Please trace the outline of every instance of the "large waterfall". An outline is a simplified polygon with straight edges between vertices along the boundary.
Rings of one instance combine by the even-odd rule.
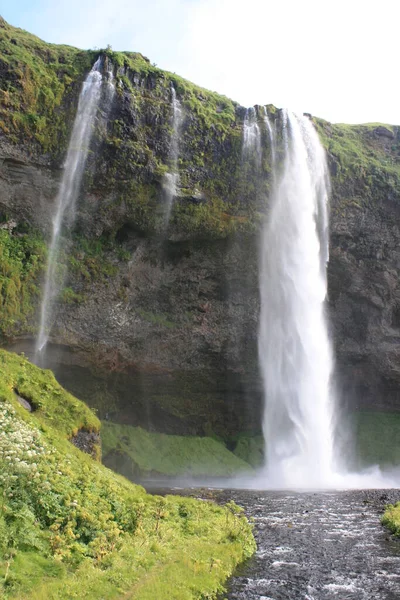
[[[94,65],[83,84],[79,99],[77,111],[70,140],[61,184],[56,200],[56,211],[53,219],[52,236],[48,254],[48,260],[41,309],[40,328],[36,345],[36,354],[40,353],[45,347],[48,339],[53,313],[53,306],[60,287],[58,279],[57,267],[60,249],[61,234],[62,226],[73,224],[75,213],[75,205],[81,183],[93,130],[93,122],[100,99],[101,92],[102,76],[100,71],[101,65],[100,57]],[[109,76],[110,84],[113,88],[111,77]]]
[[[333,468],[333,420],[334,402],[331,389],[333,363],[324,307],[327,292],[326,271],[328,256],[328,232],[327,209],[329,181],[325,155],[310,119],[284,111],[282,137],[284,156],[282,171],[276,176],[269,215],[264,231],[260,264],[260,285],[261,307],[259,331],[259,357],[264,386],[265,400],[264,432],[267,452],[266,473],[267,486],[323,486],[331,483]]]
[[[167,226],[169,222],[173,205],[174,199],[177,193],[177,189],[179,185],[179,172],[178,168],[179,148],[179,139],[181,127],[183,119],[183,110],[180,102],[177,97],[175,89],[172,85],[171,88],[172,120],[172,128],[171,143],[169,157],[170,169],[165,175],[163,181],[163,188],[165,200],[164,225]]]

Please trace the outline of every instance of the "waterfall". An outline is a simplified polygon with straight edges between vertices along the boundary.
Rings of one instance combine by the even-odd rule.
[[[269,216],[264,229],[260,262],[260,288],[261,306],[259,332],[259,357],[265,395],[264,432],[267,455],[265,469],[267,485],[282,486],[320,487],[329,483],[333,466],[333,401],[331,387],[333,360],[324,307],[327,292],[326,271],[328,256],[328,230],[327,209],[329,181],[325,154],[310,119],[283,112],[283,126],[284,162],[281,173],[276,175]]]
[[[275,180],[276,156],[276,146],[275,133],[273,128],[270,122],[266,108],[262,106],[263,112],[263,119],[270,143],[271,153],[272,179]]]
[[[261,135],[259,126],[257,122],[257,114],[254,107],[251,107],[246,110],[243,129],[243,141],[242,150],[243,158],[247,160],[251,159],[254,155],[255,162],[258,169],[261,169],[262,156]]]
[[[45,347],[48,340],[54,302],[59,291],[59,284],[57,280],[57,266],[60,248],[61,232],[63,225],[72,225],[75,217],[75,205],[81,183],[93,130],[93,122],[100,99],[101,92],[102,76],[100,71],[101,67],[101,58],[99,58],[94,65],[83,84],[79,99],[77,111],[70,140],[61,184],[56,200],[56,211],[53,219],[51,243],[49,247],[46,274],[41,309],[40,327],[36,345],[36,354],[40,353]]]
[[[169,155],[169,160],[170,168],[169,172],[165,174],[163,181],[163,189],[165,201],[165,206],[164,225],[168,226],[173,205],[174,199],[176,197],[179,184],[179,172],[178,168],[179,148],[179,143],[180,131],[183,120],[183,109],[176,95],[175,87],[171,86],[172,123],[172,128],[171,143]]]
[[[105,75],[107,85],[106,90],[106,100],[107,108],[110,109],[113,101],[116,89],[115,86],[115,81],[112,62],[107,58],[107,69]]]

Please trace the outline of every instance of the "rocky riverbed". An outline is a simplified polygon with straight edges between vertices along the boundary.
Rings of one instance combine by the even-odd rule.
[[[262,492],[225,490],[217,495],[220,501],[233,500],[245,508],[246,514],[254,519],[257,552],[229,582],[229,593],[223,597],[233,600],[397,600],[400,596],[400,541],[392,536],[380,523],[380,518],[386,504],[399,500],[399,491],[383,490],[343,491],[307,493],[262,491]]]

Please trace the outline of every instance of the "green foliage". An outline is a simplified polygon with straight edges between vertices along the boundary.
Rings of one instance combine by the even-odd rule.
[[[0,62],[1,66],[0,87],[0,128],[13,140],[31,140],[38,143],[44,151],[57,150],[61,140],[65,140],[68,129],[64,101],[71,91],[77,92],[76,79],[81,80],[85,72],[90,69],[95,55],[93,52],[83,51],[67,46],[59,46],[47,44],[28,32],[13,27],[1,19],[0,24]]]
[[[389,528],[392,533],[400,538],[400,501],[394,505],[388,505],[382,518],[382,524]]]
[[[111,277],[117,273],[117,266],[111,263],[105,256],[106,252],[114,248],[109,238],[104,238],[88,239],[82,236],[75,235],[74,237],[70,255],[68,258],[70,272],[75,275],[79,275],[82,280],[88,282],[104,280]],[[72,293],[62,294],[61,299],[66,302],[82,302],[85,297],[71,289]]]
[[[174,224],[178,229],[183,231],[192,236],[201,237],[223,238],[234,232],[238,227],[240,223],[240,219],[236,219],[227,213],[228,207],[222,200],[216,200],[198,204],[178,203],[175,207],[173,216]]]
[[[1,351],[0,418],[0,593],[4,598],[23,600],[111,599],[125,597],[137,600],[213,598],[224,589],[222,584],[239,562],[252,554],[255,548],[250,526],[238,508],[231,505],[227,508],[189,498],[149,496],[140,486],[133,485],[78,450],[67,439],[77,427],[98,429],[98,421],[86,406],[61,389],[51,373],[30,365],[24,358]],[[14,393],[15,389],[30,399],[36,410],[30,414],[18,404]]]
[[[65,287],[61,292],[60,296],[60,300],[66,304],[79,304],[85,301],[85,297],[83,294],[79,294],[74,291],[71,287]]]
[[[18,326],[25,325],[27,317],[33,312],[35,298],[38,293],[37,278],[43,268],[46,252],[44,242],[34,234],[25,235],[13,234],[3,228],[0,232],[0,334],[9,335],[13,333]]]
[[[138,427],[117,424],[105,421],[102,426],[102,447],[105,460],[111,455],[119,455],[117,462],[125,471],[145,476],[154,472],[170,476],[184,475],[225,477],[244,471],[252,472],[250,465],[227,450],[225,446],[214,439],[207,437],[198,437],[170,435],[148,432]]]

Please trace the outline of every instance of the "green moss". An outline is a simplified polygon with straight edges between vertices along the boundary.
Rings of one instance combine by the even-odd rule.
[[[11,335],[19,328],[26,325],[27,319],[32,313],[34,309],[35,300],[38,294],[37,279],[43,268],[46,252],[43,240],[35,234],[13,234],[6,230],[0,230],[0,335]]]
[[[14,391],[30,402],[35,409],[32,418],[38,425],[56,426],[58,433],[68,439],[74,435],[81,429],[99,432],[100,422],[90,409],[83,403],[64,390],[56,380],[51,371],[39,369],[22,357],[0,349],[0,360],[2,379],[0,383],[1,397],[5,398],[15,404]]]
[[[360,461],[364,464],[370,464],[391,465],[400,463],[400,414],[396,413],[376,411],[358,411],[355,416],[357,446],[356,451]]]
[[[140,309],[137,312],[143,319],[155,325],[159,325],[162,327],[166,327],[167,329],[171,329],[176,328],[177,324],[170,320],[168,316],[158,313],[154,313]]]
[[[396,503],[398,504],[393,505],[389,505],[386,509],[384,514],[382,518],[382,524],[389,528],[392,533],[400,538],[400,502]]]
[[[70,256],[68,257],[69,269],[72,274],[79,277],[84,281],[88,282],[105,280],[115,275],[119,268],[106,257],[106,253],[114,249],[114,245],[110,237],[90,239],[75,234]],[[82,295],[71,290],[76,295],[72,298],[68,293],[66,298],[61,297],[65,302],[72,301],[79,302]]]
[[[231,503],[226,508],[189,498],[149,496],[140,486],[135,486],[72,446],[67,438],[76,427],[98,428],[98,421],[83,404],[61,389],[50,372],[38,369],[21,357],[2,351],[0,355],[2,378],[0,382],[0,492],[2,500],[0,508],[0,595],[5,598],[23,600],[64,600],[75,598],[94,600],[133,597],[137,600],[215,598],[223,589],[223,581],[230,575],[237,564],[254,552],[255,545],[249,525],[238,507]],[[29,396],[35,406],[42,402],[32,414],[19,405],[13,391],[16,385],[23,386],[25,396]]]
[[[127,52],[115,52],[107,48],[104,53],[109,57],[112,63],[125,68],[125,74],[120,77],[127,89],[133,90],[131,78],[136,74],[143,78],[152,78],[155,83],[155,87],[161,90],[169,89],[172,83],[184,106],[198,117],[206,128],[213,126],[221,133],[226,133],[235,122],[235,109],[237,104],[226,97],[198,86],[172,73],[159,69],[156,65],[152,65],[149,60],[139,53]]]
[[[369,202],[376,203],[378,198],[383,197],[392,192],[399,196],[400,192],[400,146],[393,140],[394,145],[388,149],[387,143],[382,143],[381,138],[375,135],[374,131],[380,124],[353,125],[339,124],[331,124],[319,119],[314,119],[322,142],[335,163],[336,172],[334,176],[337,192],[343,196],[347,196],[340,185],[346,184],[358,198],[361,205]],[[384,124],[385,129],[393,132],[395,128]]]
[[[215,200],[198,204],[176,203],[173,214],[173,222],[175,227],[191,236],[196,237],[224,238],[231,234],[237,229],[241,223],[240,219],[236,219],[227,212],[228,208],[226,204],[221,200]]]
[[[60,146],[60,140],[66,140],[68,129],[68,118],[66,121],[65,101],[71,93],[76,94],[76,80],[82,80],[84,73],[90,69],[95,55],[92,51],[83,51],[67,46],[58,46],[46,43],[25,31],[13,27],[1,19],[0,24],[0,61],[1,67],[0,88],[0,127],[11,139],[37,142],[44,151],[55,150]]]
[[[224,445],[211,438],[170,435],[147,432],[141,428],[112,423],[105,421],[102,428],[102,444],[105,461],[110,460],[115,461],[125,473],[129,472],[135,476],[139,475],[144,476],[154,473],[170,476],[189,475],[196,477],[206,476],[224,477],[236,474],[241,471],[252,471],[250,465],[228,451]]]
[[[240,434],[237,438],[235,448],[233,452],[237,456],[242,460],[250,464],[255,468],[262,466],[264,463],[264,439],[262,435]]]
[[[75,292],[72,288],[68,287],[65,287],[61,292],[60,297],[60,301],[66,304],[79,304],[85,301],[85,297],[83,294],[79,294]]]

